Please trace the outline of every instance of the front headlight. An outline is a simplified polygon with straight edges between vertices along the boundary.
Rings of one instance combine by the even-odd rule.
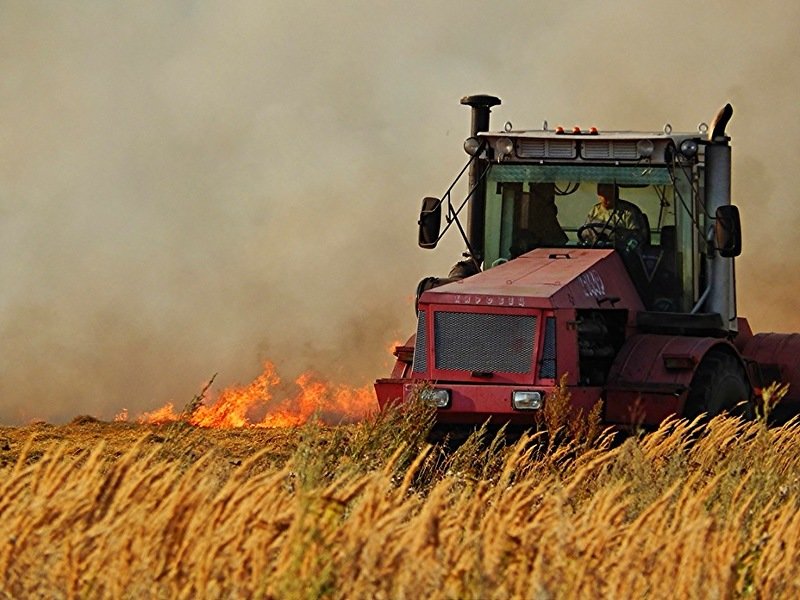
[[[643,158],[647,158],[651,157],[654,151],[654,144],[652,140],[646,139],[637,141],[637,149],[639,156]]]
[[[481,147],[481,141],[475,137],[471,137],[464,141],[464,149],[466,153],[472,156],[477,154]]]
[[[502,137],[497,140],[494,145],[495,155],[496,160],[500,161],[506,156],[510,155],[514,151],[514,146],[513,142],[510,138],[506,137]]]
[[[680,150],[681,154],[688,158],[692,158],[697,154],[698,150],[698,144],[696,140],[692,139],[687,139],[682,142],[680,146]]]
[[[543,404],[543,400],[542,393],[538,391],[514,391],[512,394],[512,407],[519,410],[538,410],[542,408]]]
[[[441,389],[429,388],[421,391],[420,394],[420,399],[431,406],[438,408],[445,408],[449,406],[450,402],[450,391],[446,389]]]

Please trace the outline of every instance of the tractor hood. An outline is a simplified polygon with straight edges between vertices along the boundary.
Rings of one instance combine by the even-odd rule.
[[[621,257],[615,250],[607,249],[562,248],[556,249],[539,248],[508,262],[467,278],[426,291],[420,298],[420,304],[455,305],[550,309],[555,308],[609,308],[643,310],[642,302],[626,270]]]

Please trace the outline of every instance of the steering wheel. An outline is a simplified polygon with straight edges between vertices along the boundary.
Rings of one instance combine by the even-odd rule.
[[[578,228],[576,233],[580,244],[584,246],[597,247],[605,247],[612,246],[613,242],[611,238],[612,228],[608,227],[608,223],[592,222],[584,225]],[[594,240],[585,239],[583,234],[587,231],[592,231],[594,235]]]

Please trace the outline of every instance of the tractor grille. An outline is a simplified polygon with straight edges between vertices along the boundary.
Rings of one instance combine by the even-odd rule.
[[[436,369],[479,372],[526,373],[530,372],[533,354],[533,343],[537,320],[535,316],[499,314],[485,314],[439,311],[434,313],[434,327],[436,359]]]
[[[427,359],[426,318],[426,313],[421,310],[418,314],[418,322],[415,346],[413,358],[412,371],[417,373],[427,371]]]
[[[583,142],[582,154],[584,159],[605,159],[628,160],[636,160],[640,157],[637,147],[637,142],[633,140],[606,140],[588,141]]]
[[[576,146],[574,141],[569,139],[556,140],[550,139],[530,139],[520,138],[517,143],[517,155],[521,158],[552,158],[571,159],[576,157]]]
[[[545,321],[543,347],[539,375],[540,378],[556,378],[556,352],[555,317],[547,317]]]

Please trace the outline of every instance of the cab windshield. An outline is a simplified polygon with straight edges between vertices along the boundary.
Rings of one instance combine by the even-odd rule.
[[[692,200],[691,188],[681,178],[678,191],[666,167],[633,166],[619,167],[536,165],[493,165],[487,176],[484,268],[495,266],[537,248],[613,248],[619,251],[625,265],[645,305],[652,310],[674,311],[692,301],[680,290],[692,290],[695,268],[691,262],[684,265],[680,261],[692,261],[692,254],[680,255],[678,241],[692,239],[676,228],[676,212],[686,212]],[[603,199],[610,195],[615,199],[610,204]],[[684,226],[692,222],[688,219],[682,219]]]
[[[626,242],[619,234],[615,240],[610,227],[603,228],[602,221],[618,222],[623,209],[634,214],[633,222],[637,230],[636,243],[641,250],[662,244],[662,235],[674,238],[675,220],[674,192],[671,178],[667,168],[530,165],[493,165],[487,177],[485,256],[486,267],[513,258],[538,247],[614,247]],[[598,183],[616,189],[618,201],[610,208],[600,208],[602,202],[598,195]],[[600,225],[588,225],[594,221]]]

